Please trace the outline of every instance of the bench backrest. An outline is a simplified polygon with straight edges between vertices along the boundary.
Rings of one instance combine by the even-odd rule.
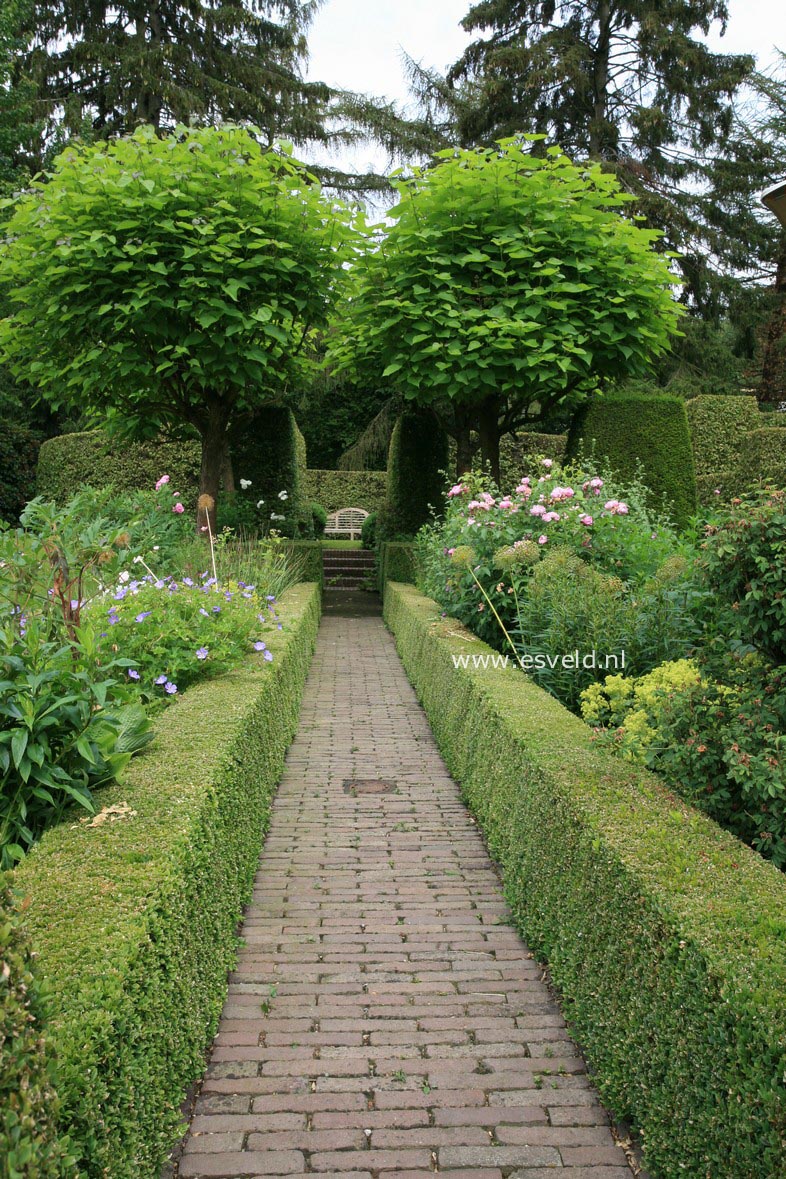
[[[363,509],[350,507],[338,510],[328,515],[324,533],[360,533],[364,522],[369,513]]]

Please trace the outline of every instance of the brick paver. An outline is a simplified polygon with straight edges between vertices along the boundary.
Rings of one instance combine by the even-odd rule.
[[[494,867],[441,757],[381,618],[324,617],[295,742],[289,752],[243,933],[245,941],[179,1166],[182,1178],[303,1175],[372,1177],[389,1172],[421,1176],[437,1171],[470,1179],[538,1179],[562,1168],[573,1179],[630,1179],[630,1169],[537,965],[511,926]],[[347,780],[385,779],[394,783],[394,793],[373,794],[344,788]]]

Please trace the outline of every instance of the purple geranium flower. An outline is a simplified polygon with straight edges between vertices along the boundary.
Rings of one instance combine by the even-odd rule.
[[[272,653],[268,650],[267,649],[264,653],[264,659],[269,662],[273,661],[273,657]]]
[[[159,686],[166,684],[168,681],[168,677],[166,674],[162,674],[155,679],[155,684]]]
[[[145,611],[147,612],[142,612],[135,617],[135,621],[138,623],[144,622],[143,621],[152,614],[152,611]]]
[[[253,644],[254,650],[259,652],[266,650],[266,645],[263,641],[259,640]]]
[[[207,612],[204,608],[200,608],[199,611],[200,614],[206,617],[210,616],[208,610]]]
[[[200,661],[207,659],[209,653],[207,647],[200,647],[196,652],[196,656]]]
[[[127,673],[129,678],[135,681],[140,681],[140,673],[134,669],[130,668]]]
[[[171,695],[176,694],[178,690],[177,685],[171,682],[166,682],[164,689],[167,694]]]

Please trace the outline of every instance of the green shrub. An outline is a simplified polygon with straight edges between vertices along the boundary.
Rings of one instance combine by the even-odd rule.
[[[734,469],[736,488],[738,494],[758,485],[771,484],[781,488],[786,488],[786,435],[781,428],[771,427],[756,429],[747,433],[742,440],[738,440],[738,460]]]
[[[58,1060],[59,1126],[70,1131],[84,1179],[155,1179],[182,1129],[181,1105],[189,1085],[200,1076],[226,993],[226,976],[235,959],[237,922],[251,891],[264,831],[287,747],[296,729],[300,696],[312,654],[319,617],[319,591],[312,585],[292,589],[281,604],[286,628],[270,637],[274,663],[249,662],[228,675],[195,687],[156,722],[156,740],[104,797],[106,820],[99,825],[65,824],[49,832],[17,871],[17,884],[31,900],[26,922],[40,968],[54,999],[46,1037]]]
[[[641,467],[643,481],[651,491],[654,505],[670,514],[679,527],[685,526],[696,509],[696,485],[690,437],[684,401],[671,395],[610,395],[590,401],[578,411],[570,430],[567,448],[568,458],[574,458],[582,448],[601,463],[605,460],[622,480],[633,479]]]
[[[8,868],[21,858],[44,829],[57,822],[74,802],[91,813],[95,811],[94,791],[114,780],[127,764],[135,748],[145,743],[147,723],[143,710],[129,703],[130,691],[120,679],[125,661],[102,655],[87,627],[80,627],[79,646],[48,640],[46,632],[32,618],[21,634],[8,624],[0,626],[0,869]]]
[[[564,459],[567,443],[567,434],[544,434],[521,431],[513,435],[505,435],[500,442],[501,491],[509,491],[518,484],[524,475],[533,476],[538,469],[538,459],[548,458],[559,464]]]
[[[117,492],[129,492],[153,487],[163,474],[169,474],[171,490],[177,490],[190,512],[198,493],[200,461],[200,447],[198,441],[173,441],[161,440],[136,443],[111,439],[100,430],[56,436],[41,444],[38,458],[37,491],[40,496],[63,504],[83,487],[111,487]]]
[[[631,677],[615,674],[587,687],[581,694],[581,716],[599,734],[606,734],[620,753],[630,760],[644,763],[647,751],[659,738],[658,731],[665,702],[673,694],[700,684],[701,678],[696,664],[687,658],[663,663],[643,676]]]
[[[306,491],[309,496],[323,505],[327,512],[331,513],[343,508],[354,507],[361,508],[371,513],[379,510],[384,504],[385,500],[387,475],[385,471],[349,471],[309,469],[306,473]]]
[[[364,549],[368,550],[372,550],[376,548],[376,543],[377,521],[378,517],[376,512],[372,512],[366,518],[363,523],[361,531],[361,544]]]
[[[719,603],[725,603],[722,628],[728,636],[756,646],[776,663],[786,663],[786,596],[783,591],[786,580],[786,490],[756,492],[736,502],[713,523],[703,544],[703,567],[709,586]]]
[[[704,394],[693,398],[685,403],[690,430],[694,462],[697,478],[721,471],[730,471],[736,464],[739,455],[741,436],[763,424],[756,400],[753,396],[728,396]]]
[[[248,481],[250,486],[242,492],[255,507],[258,525],[273,529],[290,538],[311,536],[313,528],[309,502],[319,497],[309,495],[305,486],[305,443],[290,409],[278,406],[269,406],[255,412],[250,418],[237,427],[231,438],[234,474],[237,485],[242,488],[242,481]]]
[[[516,671],[472,669],[472,656],[489,652],[471,636],[459,638],[455,621],[439,622],[439,607],[412,589],[388,583],[384,613],[447,762],[499,862],[516,924],[535,952],[545,958],[604,1101],[617,1117],[631,1121],[643,1134],[645,1166],[655,1175],[732,1178],[786,1175],[786,1107],[781,1079],[786,1069],[786,883],[780,873],[715,824],[664,789],[658,779],[595,747],[590,729]],[[454,667],[453,655],[470,659],[467,671]]]
[[[64,1138],[58,1137],[56,1129],[59,1107],[55,1086],[54,1060],[42,1033],[48,1006],[45,993],[33,964],[31,950],[24,926],[24,913],[10,883],[10,877],[0,877],[0,960],[4,964],[0,974],[0,1175],[6,1179],[76,1179],[77,1173]]]
[[[299,582],[316,582],[321,585],[323,580],[322,544],[317,540],[283,540],[281,544],[281,550],[291,563],[293,572]]]
[[[737,494],[737,479],[736,472],[732,469],[713,471],[697,476],[697,498],[699,506],[713,508],[721,504],[727,504],[732,497]]]
[[[312,502],[310,506],[313,524],[314,534],[317,539],[323,536],[327,521],[328,513],[320,503]]]
[[[15,524],[25,504],[36,495],[36,470],[41,437],[25,427],[7,421],[0,423],[0,519]]]
[[[702,594],[694,573],[696,550],[652,511],[643,485],[634,481],[628,485],[577,467],[561,468],[544,458],[537,480],[526,476],[511,493],[500,498],[483,475],[471,474],[449,491],[445,519],[423,528],[417,537],[418,585],[487,643],[523,662],[528,672],[569,706],[576,706],[581,688],[614,666],[640,674],[664,659],[682,653],[701,628],[691,615]],[[562,657],[578,650],[582,657],[596,651],[600,657],[562,666]],[[607,665],[604,656],[618,660]]]
[[[448,462],[448,447],[447,436],[433,412],[426,409],[407,409],[398,419],[391,438],[384,514],[379,523],[380,535],[386,539],[400,539],[414,536],[422,525],[431,518],[431,509],[440,510],[444,499],[445,473]]]
[[[680,557],[664,564],[663,570],[631,591],[619,577],[602,572],[569,551],[554,549],[533,567],[523,591],[517,595],[518,609],[512,634],[519,654],[524,653],[524,670],[539,684],[576,712],[582,691],[612,667],[635,675],[685,651],[699,631],[689,612],[693,597],[686,563]],[[578,652],[581,658],[564,664],[558,657]]]
[[[416,560],[415,547],[412,542],[385,541],[379,545],[379,566],[380,590],[384,593],[387,582],[391,580],[402,583],[414,584],[416,577]]]

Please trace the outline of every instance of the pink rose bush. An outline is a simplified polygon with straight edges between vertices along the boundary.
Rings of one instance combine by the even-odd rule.
[[[696,629],[685,621],[688,600],[694,593],[692,581],[695,553],[670,525],[647,506],[647,489],[636,483],[623,487],[613,476],[542,460],[535,473],[522,477],[513,490],[501,495],[482,475],[471,474],[449,489],[444,520],[421,530],[418,540],[421,588],[441,605],[447,614],[460,619],[491,645],[510,655],[535,650],[571,651],[578,645],[624,648],[636,669],[648,670],[661,659],[681,654]],[[580,687],[597,678],[591,671],[559,687],[547,673],[540,678],[569,704],[577,707]],[[658,569],[682,553],[685,575],[680,584],[657,582]],[[667,593],[676,605],[670,613],[666,606]]]

